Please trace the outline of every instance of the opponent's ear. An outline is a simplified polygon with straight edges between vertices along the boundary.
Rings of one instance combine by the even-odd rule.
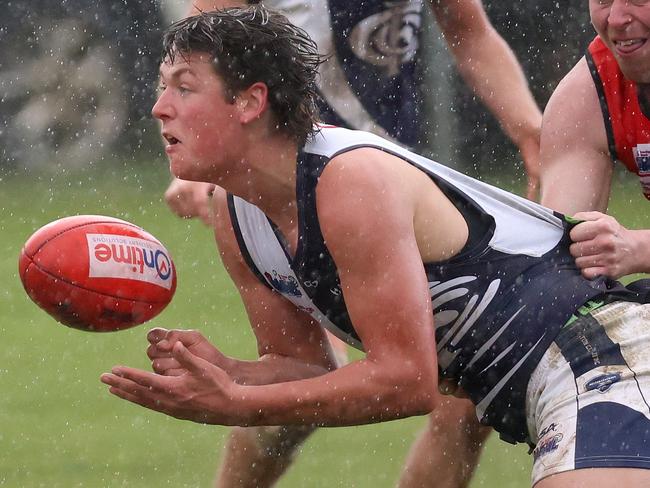
[[[246,124],[258,119],[262,116],[267,109],[268,105],[268,88],[266,84],[262,82],[256,82],[249,87],[238,94],[236,102],[238,106],[240,114],[240,121],[242,124]]]

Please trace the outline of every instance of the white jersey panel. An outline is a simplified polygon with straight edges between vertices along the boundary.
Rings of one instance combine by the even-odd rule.
[[[325,126],[305,147],[305,151],[331,158],[338,153],[360,147],[370,146],[386,150],[408,160],[427,172],[435,174],[470,197],[478,206],[495,219],[496,225],[493,237],[489,244],[491,248],[508,254],[522,254],[535,257],[541,256],[555,247],[564,235],[562,221],[549,209],[526,199],[474,179],[445,166],[411,152],[406,149],[372,134]]]
[[[363,350],[362,344],[352,336],[346,334],[333,324],[316,306],[302,287],[294,272],[284,251],[274,232],[272,227],[266,215],[257,207],[235,196],[233,202],[238,218],[239,232],[244,241],[248,254],[259,271],[263,272],[264,277],[269,286],[278,291],[298,308],[309,314],[321,325],[341,340],[358,349]]]

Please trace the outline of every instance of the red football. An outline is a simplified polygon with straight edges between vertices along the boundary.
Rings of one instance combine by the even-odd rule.
[[[59,219],[38,229],[26,242],[19,257],[19,274],[24,287],[31,299],[58,321],[70,327],[90,331],[114,331],[138,325],[156,316],[172,300],[176,287],[176,272],[170,254],[158,240],[138,226],[116,218],[90,215],[82,215]]]

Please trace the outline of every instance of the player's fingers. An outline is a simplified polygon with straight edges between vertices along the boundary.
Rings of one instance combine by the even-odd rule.
[[[100,376],[100,381],[114,389],[122,391],[127,393],[131,395],[136,395],[142,392],[144,388],[148,390],[148,389],[139,384],[128,379],[112,373],[105,373]]]
[[[167,200],[168,205],[173,212],[179,217],[184,218],[190,218],[194,215],[192,215],[191,207],[187,203],[186,199],[180,196]]]
[[[168,371],[181,368],[179,363],[176,359],[169,357],[171,358],[160,358],[152,360],[152,368],[156,373],[161,374],[170,375]]]
[[[594,242],[592,241],[588,241],[584,242],[576,242],[572,243],[569,247],[570,254],[576,259],[581,258],[592,258],[599,253],[598,252]]]
[[[115,366],[108,375],[108,377],[113,382],[114,386],[118,386],[121,384],[128,384],[133,383],[139,385],[143,388],[162,390],[167,390],[167,381],[164,376],[134,368],[132,368],[121,366]]]
[[[134,392],[113,386],[110,386],[108,391],[112,394],[120,398],[141,406],[147,408],[165,413],[168,413],[167,409],[159,398],[155,398],[148,392]]]
[[[150,360],[154,361],[153,360],[161,358],[167,358],[171,357],[171,347],[167,348],[163,347],[159,347],[159,343],[157,344],[151,344],[147,347],[146,353]],[[166,341],[161,341],[162,343]]]
[[[174,345],[172,350],[173,356],[179,363],[183,367],[191,372],[202,373],[212,364],[195,355],[185,347],[182,342],[178,341]]]
[[[168,335],[170,331],[166,329],[162,328],[153,328],[148,332],[147,336],[147,340],[151,343],[157,343],[163,339]]]
[[[180,376],[184,375],[188,373],[188,370],[184,368],[179,366],[178,368],[173,368],[166,371],[165,374],[167,376]]]
[[[569,235],[571,239],[574,243],[578,243],[586,241],[590,241],[597,237],[601,231],[599,227],[595,222],[591,221],[586,221],[578,224],[572,228]]]
[[[151,360],[151,366],[156,372],[161,371],[166,371],[166,370],[179,367],[179,364],[177,360],[171,357],[166,358],[156,358]]]
[[[108,391],[112,394],[120,398],[142,406],[147,406],[143,404],[143,399],[134,394],[114,386],[110,386]]]
[[[603,257],[599,254],[584,254],[575,257],[575,263],[580,269],[584,269],[589,267],[600,266],[604,265]]]
[[[597,278],[598,276],[602,276],[606,275],[606,270],[602,267],[595,266],[593,267],[588,267],[581,270],[582,275],[589,280]]]

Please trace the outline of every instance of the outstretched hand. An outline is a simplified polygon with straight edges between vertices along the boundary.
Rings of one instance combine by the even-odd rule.
[[[108,373],[101,375],[101,381],[109,386],[109,392],[120,398],[153,410],[181,419],[202,423],[226,425],[241,425],[234,399],[237,386],[221,368],[194,354],[180,341],[176,341],[171,350],[171,358],[179,364],[177,369],[185,372],[172,376],[162,375],[124,366],[116,366]]]
[[[570,236],[573,241],[570,247],[570,252],[576,259],[576,263],[586,278],[590,279],[603,275],[616,279],[629,274],[644,271],[640,267],[641,261],[636,251],[635,231],[628,230],[613,217],[599,212],[581,212],[574,215],[575,219],[585,221],[576,225],[570,232]]]

